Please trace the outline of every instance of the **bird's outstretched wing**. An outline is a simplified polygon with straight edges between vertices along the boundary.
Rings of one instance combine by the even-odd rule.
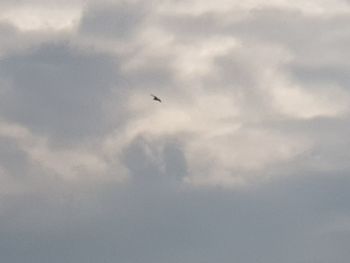
[[[161,99],[160,99],[156,96],[152,94],[150,95],[154,98],[152,99],[159,102],[161,102]]]

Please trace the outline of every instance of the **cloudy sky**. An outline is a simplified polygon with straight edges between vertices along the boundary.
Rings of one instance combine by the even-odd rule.
[[[0,0],[0,258],[2,262],[99,263],[233,263],[348,263],[350,258],[350,135],[350,0],[246,0],[148,0],[111,1],[57,0]],[[152,102],[151,92],[162,98],[163,103]]]

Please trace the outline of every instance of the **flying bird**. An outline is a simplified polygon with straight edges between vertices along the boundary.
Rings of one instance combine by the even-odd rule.
[[[161,99],[160,99],[156,96],[152,94],[150,95],[154,98],[152,99],[161,103]]]

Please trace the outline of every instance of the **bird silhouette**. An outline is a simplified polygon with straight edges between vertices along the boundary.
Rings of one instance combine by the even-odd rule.
[[[154,98],[152,99],[161,103],[161,99],[160,99],[156,96],[152,94],[150,95]]]

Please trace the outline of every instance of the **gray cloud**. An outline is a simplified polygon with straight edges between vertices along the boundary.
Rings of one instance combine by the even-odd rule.
[[[149,141],[144,138],[136,138],[124,151],[124,161],[132,176],[141,177],[138,180],[144,179],[146,185],[150,180],[152,185],[154,180],[170,180],[179,181],[187,175],[187,162],[183,151],[178,144],[175,143],[168,137],[169,142],[164,142],[155,140]]]
[[[69,19],[76,16],[63,17],[59,27],[46,27],[56,22],[35,11],[39,23],[24,28],[23,22],[10,16],[1,24],[0,65],[0,256],[4,262],[119,262],[123,263],[192,262],[318,262],[347,262],[350,255],[346,245],[350,242],[349,177],[349,93],[346,73],[349,67],[347,59],[349,34],[347,17],[326,1],[322,4],[312,2],[311,6],[319,5],[321,12],[283,3],[266,6],[251,2],[252,7],[237,7],[225,1],[210,9],[210,2],[193,0],[184,8],[180,2],[171,1],[143,4],[137,2],[89,3],[83,8],[78,1],[64,6],[75,14],[81,12],[82,18],[72,25]],[[152,103],[149,93],[155,93],[163,99],[163,104]],[[12,5],[7,0],[6,6],[5,15]],[[40,1],[34,1],[34,10]]]
[[[46,135],[53,136],[59,139],[75,139],[103,132],[106,127],[106,119],[103,113],[103,100],[110,96],[112,88],[119,84],[118,75],[118,61],[112,59],[105,55],[89,54],[65,45],[52,43],[45,45],[3,58],[0,65],[3,78],[10,86],[4,93],[2,97],[2,112],[5,117],[28,126],[36,132]]]
[[[314,260],[325,262],[336,254],[338,262],[346,262],[348,254],[346,247],[338,244],[349,241],[347,226],[336,226],[337,218],[348,218],[349,210],[347,205],[349,181],[347,177],[335,175],[331,178],[327,176],[311,176],[292,178],[258,187],[248,191],[235,193],[218,190],[199,190],[179,189],[172,184],[153,182],[154,186],[150,187],[136,181],[128,186],[112,185],[108,187],[90,189],[89,193],[83,197],[66,189],[64,196],[53,196],[44,202],[40,193],[25,200],[19,200],[11,205],[17,209],[12,213],[18,220],[7,223],[6,231],[2,231],[2,258],[12,262],[47,260],[73,262],[83,262],[87,260],[112,262],[116,260],[123,262],[160,262],[166,260],[170,262],[181,260],[185,262],[211,262],[215,260],[230,262],[234,259],[244,262],[259,260],[266,262],[293,262],[297,257],[300,262],[308,262]]]
[[[94,5],[86,9],[80,24],[79,30],[84,34],[94,35],[99,37],[114,38],[124,40],[135,34],[142,28],[146,15],[146,6],[140,3],[132,3],[121,2],[123,3],[111,4]]]

